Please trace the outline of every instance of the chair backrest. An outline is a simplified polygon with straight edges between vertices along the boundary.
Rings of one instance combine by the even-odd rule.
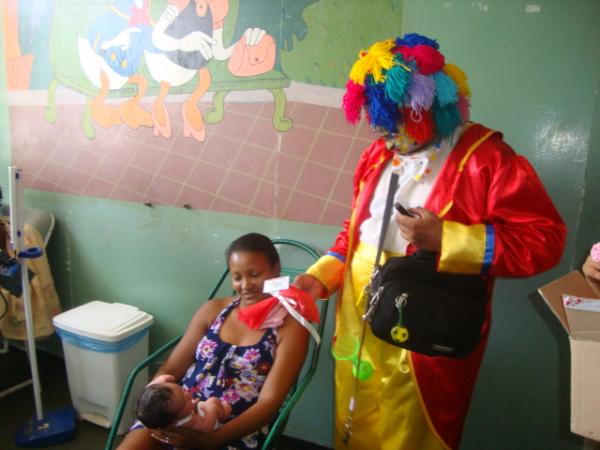
[[[307,358],[296,383],[292,388],[280,410],[279,414],[272,423],[270,431],[262,447],[263,450],[272,448],[283,432],[291,411],[310,382],[317,368],[322,340],[319,344],[311,339]],[[279,253],[282,267],[282,275],[288,275],[292,280],[295,276],[304,272],[306,268],[319,258],[319,254],[309,246],[301,242],[288,239],[272,239]],[[135,378],[144,368],[155,362],[178,343],[182,336],[180,335],[159,348],[132,370],[123,391],[121,399],[105,446],[105,450],[111,450],[116,436],[116,431],[119,426],[128,397]],[[231,295],[231,286],[228,280],[229,269],[226,267],[208,297],[210,300],[218,295]],[[316,328],[319,336],[323,336],[327,317],[328,301],[319,301],[320,321]]]

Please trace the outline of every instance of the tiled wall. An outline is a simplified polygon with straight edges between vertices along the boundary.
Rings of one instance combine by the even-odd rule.
[[[293,127],[285,133],[277,133],[272,124],[273,104],[269,102],[250,103],[228,102],[223,120],[215,125],[206,125],[207,139],[201,143],[183,135],[179,103],[171,103],[168,108],[173,121],[173,134],[169,139],[154,136],[151,127],[134,130],[123,125],[105,129],[96,126],[96,137],[92,140],[85,137],[82,127],[83,105],[58,105],[56,122],[50,125],[45,119],[43,106],[10,106],[12,162],[24,170],[26,186],[36,189],[136,202],[143,202],[259,216],[338,226],[349,215],[352,186],[352,173],[361,151],[368,145],[374,136],[367,126],[354,127],[347,124],[340,109],[297,102],[287,102],[285,114],[293,120]],[[201,104],[201,110],[207,110],[211,105]]]

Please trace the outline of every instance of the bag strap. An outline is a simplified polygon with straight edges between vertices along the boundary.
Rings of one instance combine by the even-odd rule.
[[[394,196],[396,191],[399,177],[397,173],[392,172],[392,174],[388,188],[386,200],[382,222],[381,230],[379,238],[378,246],[374,269],[375,271],[379,267],[380,263],[381,256],[383,252],[383,246],[387,232],[389,224],[389,220],[391,216],[391,212],[393,201]]]
[[[347,444],[352,434],[352,428],[353,416],[356,404],[355,398],[357,389],[358,377],[362,360],[361,360],[366,330],[366,325],[371,307],[372,303],[370,294],[365,306],[365,313],[363,314],[359,338],[359,344],[357,354],[356,373],[353,379],[352,388],[352,392],[349,403],[348,410],[348,415],[344,426],[346,431],[341,441]],[[379,269],[380,261],[383,250],[383,246],[391,215],[393,200],[397,187],[399,177],[397,173],[392,172],[387,194],[378,246],[376,258],[373,270],[374,275]]]

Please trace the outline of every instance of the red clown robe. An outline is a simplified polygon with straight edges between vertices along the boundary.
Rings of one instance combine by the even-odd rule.
[[[426,201],[424,207],[436,213],[443,221],[442,244],[438,264],[438,271],[454,273],[489,274],[488,292],[491,299],[494,277],[526,277],[545,271],[558,263],[564,246],[566,227],[535,172],[526,159],[518,155],[502,139],[502,134],[477,124],[467,124],[460,138],[445,162]],[[431,429],[449,449],[458,449],[475,382],[489,334],[492,302],[488,302],[486,320],[482,329],[482,338],[477,349],[465,359],[454,359],[410,353],[410,361],[422,407]],[[331,249],[308,270],[331,292],[340,288],[358,242],[360,225],[369,215],[369,206],[381,173],[394,154],[385,147],[385,142],[381,139],[371,144],[362,154],[355,172],[351,220],[346,220]],[[408,254],[415,250],[409,246]]]

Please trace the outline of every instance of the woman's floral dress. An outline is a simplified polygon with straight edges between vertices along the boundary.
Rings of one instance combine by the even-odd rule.
[[[239,415],[254,404],[257,400],[266,378],[273,364],[276,346],[276,330],[268,328],[257,344],[249,346],[239,346],[222,341],[219,336],[220,329],[226,318],[235,307],[239,305],[240,300],[236,299],[221,312],[210,326],[206,334],[200,341],[196,350],[195,361],[187,371],[180,383],[197,398],[204,400],[212,396],[228,402],[232,407],[230,419]],[[232,450],[242,450],[259,448],[269,432],[267,425],[259,430],[246,436],[229,443],[223,449]],[[137,422],[132,428],[138,428],[143,426]]]
[[[241,301],[237,299],[225,308],[212,323],[206,334],[200,341],[196,350],[195,363],[191,365],[181,382],[184,387],[193,393],[194,397],[204,400],[212,396],[228,402],[232,407],[231,418],[238,416],[256,402],[266,378],[273,364],[276,346],[276,332],[271,327],[267,330],[257,344],[249,346],[239,346],[222,341],[219,336],[220,329],[226,318]],[[240,449],[254,449],[259,447],[268,432],[268,427],[264,427],[258,431],[232,442],[227,446],[227,450]]]

